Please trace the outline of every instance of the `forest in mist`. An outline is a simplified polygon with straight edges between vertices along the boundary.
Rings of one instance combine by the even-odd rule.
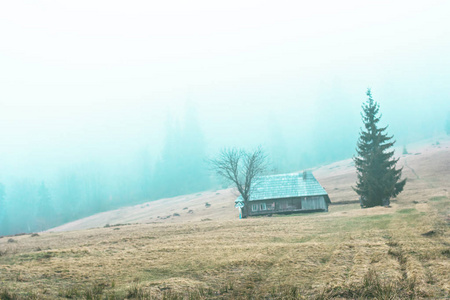
[[[207,161],[225,147],[254,148],[261,145],[270,159],[272,173],[293,172],[353,156],[361,124],[361,108],[367,88],[371,88],[382,114],[381,124],[396,139],[399,150],[413,142],[446,135],[450,126],[450,46],[449,1],[378,1],[369,3],[353,0],[339,1],[238,1],[214,2],[201,0],[166,2],[134,1],[126,4],[120,1],[82,1],[72,2],[9,1],[0,4],[0,192],[0,235],[38,231],[100,212],[152,200],[227,187],[209,171]]]
[[[40,231],[99,212],[152,200],[186,194],[205,190],[212,187],[207,165],[205,163],[207,159],[205,141],[193,107],[189,107],[186,112],[183,124],[176,120],[167,120],[164,146],[157,160],[153,163],[146,148],[142,148],[134,157],[130,157],[131,163],[124,164],[120,163],[107,165],[94,161],[71,165],[57,170],[57,172],[44,179],[43,177],[22,177],[6,180],[6,184],[0,182],[0,234],[7,234]]]
[[[191,103],[185,106],[185,110],[181,119],[167,117],[165,126],[164,141],[160,151],[154,158],[147,147],[142,147],[124,161],[108,162],[91,160],[72,164],[54,169],[54,172],[41,177],[18,174],[14,177],[6,177],[0,184],[0,235],[41,231],[71,221],[100,212],[147,201],[203,191],[209,189],[214,189],[227,187],[213,175],[207,160],[215,154],[207,142],[199,122],[195,106]],[[297,140],[289,142],[279,124],[272,118],[265,129],[267,133],[267,140],[261,142],[268,156],[270,163],[269,173],[291,172],[350,157],[353,155],[359,127],[349,122],[348,128],[338,120],[342,117],[331,109],[323,113],[329,122],[342,125],[334,126],[324,125],[320,122],[312,123],[305,130],[321,134],[317,138],[311,139],[300,133]],[[442,121],[442,133],[450,134],[450,118],[448,114],[446,119]],[[312,143],[303,147],[302,140]],[[428,137],[436,136],[431,133]]]

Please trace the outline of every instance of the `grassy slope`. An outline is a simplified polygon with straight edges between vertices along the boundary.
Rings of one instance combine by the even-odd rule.
[[[29,235],[0,239],[0,289],[5,288],[0,297],[18,295],[41,298],[106,296],[119,298],[140,296],[174,298],[180,295],[195,298],[229,298],[270,296],[274,298],[303,297],[309,298],[322,297],[422,297],[437,298],[450,297],[450,267],[449,210],[450,154],[448,142],[441,142],[440,147],[428,147],[403,157],[400,163],[405,166],[404,173],[410,179],[405,190],[390,209],[381,207],[361,210],[357,204],[331,205],[329,213],[304,214],[270,218],[266,217],[236,220],[234,208],[219,203],[233,200],[233,194],[222,190],[220,195],[211,192],[211,208],[204,208],[204,200],[192,195],[190,206],[198,205],[194,214],[186,214],[184,222],[171,218],[148,224],[139,224],[66,232],[44,233],[34,237]],[[333,201],[343,201],[356,199],[350,188],[355,178],[348,160],[317,169],[315,174],[328,190]],[[213,196],[223,196],[224,200],[215,200]],[[178,207],[165,206],[169,211]],[[227,213],[217,213],[229,209]]]

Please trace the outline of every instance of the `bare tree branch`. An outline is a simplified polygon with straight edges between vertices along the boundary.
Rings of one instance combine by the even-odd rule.
[[[235,186],[241,195],[244,201],[244,205],[250,199],[251,193],[251,188],[254,184],[256,178],[264,173],[267,168],[267,156],[260,145],[256,150],[250,152],[243,149],[233,148],[228,148],[222,149],[216,158],[210,160],[211,169],[216,172],[216,174],[230,182]]]

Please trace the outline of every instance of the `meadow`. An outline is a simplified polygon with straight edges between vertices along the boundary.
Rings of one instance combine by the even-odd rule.
[[[192,224],[142,224],[115,226],[79,231],[3,237],[0,241],[0,299],[30,298],[35,299],[77,298],[92,299],[161,299],[304,298],[311,299],[376,297],[380,299],[413,298],[444,298],[450,295],[450,242],[444,212],[449,199],[442,196],[428,199],[425,203],[411,205],[394,203],[392,208],[367,208],[363,216],[356,204],[340,205],[349,215],[337,216],[325,213],[256,218],[238,221],[205,221]]]
[[[347,171],[331,166],[317,170],[316,174],[329,174],[329,178],[321,177],[334,202],[327,213],[317,213],[238,219],[233,208],[223,208],[222,204],[211,201],[211,207],[196,212],[198,218],[181,222],[170,219],[146,223],[124,224],[108,223],[96,228],[0,237],[0,299],[373,299],[440,299],[450,297],[450,257],[448,175],[449,157],[447,147],[402,158],[406,174],[410,179],[404,191],[389,208],[381,207],[362,209],[351,199],[351,177]],[[232,211],[222,219],[213,212],[215,207]]]

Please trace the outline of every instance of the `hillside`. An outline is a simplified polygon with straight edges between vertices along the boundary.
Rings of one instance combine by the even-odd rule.
[[[158,200],[101,213],[56,227],[50,230],[54,232],[85,229],[117,224],[144,223],[178,223],[197,222],[207,218],[213,220],[234,220],[238,218],[238,213],[234,206],[234,200],[238,195],[234,189],[225,189],[223,190],[211,191]],[[423,142],[416,145],[411,145],[410,154],[401,156],[399,163],[404,168],[403,176],[408,178],[408,183],[404,191],[399,198],[399,201],[409,201],[411,197],[435,195],[440,195],[444,191],[440,187],[444,186],[450,182],[449,174],[449,140],[445,139],[440,145],[434,145],[429,140],[427,144]],[[329,194],[333,204],[357,200],[357,196],[350,187],[356,182],[356,175],[351,158],[313,169],[313,173]],[[331,214],[337,210],[332,205],[330,209]],[[357,211],[362,215],[365,211]],[[212,204],[207,208],[206,203]],[[397,154],[402,152],[398,149]]]
[[[350,187],[356,178],[350,159],[317,168],[313,172],[329,193],[333,204],[328,213],[321,213],[239,219],[233,205],[234,196],[231,189],[161,200],[92,216],[39,234],[0,238],[0,299],[28,298],[37,299],[75,298],[88,299],[260,299],[335,299],[376,298],[380,299],[419,298],[441,299],[450,297],[450,243],[449,226],[450,140],[444,139],[439,145],[428,143],[408,147],[410,154],[401,157],[400,164],[404,166],[404,176],[409,178],[405,190],[393,203],[391,208],[379,207],[361,210]],[[210,207],[205,207],[205,202],[211,203]]]

